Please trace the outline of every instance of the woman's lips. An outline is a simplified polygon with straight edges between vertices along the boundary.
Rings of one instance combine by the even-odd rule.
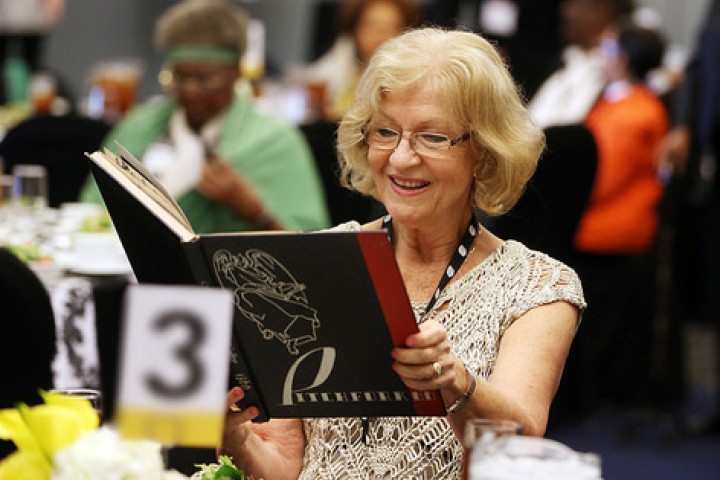
[[[421,193],[430,185],[430,182],[418,180],[389,176],[391,186],[394,191],[402,195],[415,195]]]

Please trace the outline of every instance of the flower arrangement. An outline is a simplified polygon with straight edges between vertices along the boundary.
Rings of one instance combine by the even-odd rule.
[[[57,393],[41,392],[44,403],[36,406],[18,404],[16,408],[0,410],[0,439],[12,441],[18,449],[0,461],[0,480],[76,480],[80,479],[97,480],[112,479],[135,480],[180,480],[189,478],[177,472],[165,471],[160,444],[152,441],[131,441],[122,439],[111,427],[99,427],[99,417],[88,400]],[[201,469],[191,477],[198,480],[245,480],[250,478],[234,466],[228,457],[221,457],[219,464],[197,465]]]
[[[191,477],[191,480],[252,480],[253,476],[245,476],[244,472],[236,467],[232,462],[230,457],[226,456],[219,456],[219,463],[195,465],[201,469]]]
[[[89,401],[81,401],[62,395],[46,392],[40,392],[45,403],[31,407],[21,403],[14,409],[0,410],[0,439],[13,441],[18,449],[0,463],[0,478],[10,480],[26,478],[47,479],[51,478],[54,453],[70,446],[84,433],[98,429],[99,419]]]

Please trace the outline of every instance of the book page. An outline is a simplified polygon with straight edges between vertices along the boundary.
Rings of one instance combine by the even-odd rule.
[[[86,155],[111,176],[131,194],[170,228],[175,232],[182,241],[189,241],[197,237],[188,220],[174,199],[145,168],[144,166],[120,145],[117,144],[122,156],[118,156],[106,148],[104,152],[97,151]]]

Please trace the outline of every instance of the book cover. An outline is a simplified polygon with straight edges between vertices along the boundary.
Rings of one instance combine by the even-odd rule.
[[[158,202],[158,196],[169,196],[127,151],[120,149],[120,157],[107,151],[89,154],[92,171],[138,281],[142,283],[194,283],[226,288],[233,292],[235,301],[233,344],[233,380],[246,390],[248,403],[257,404],[261,412],[259,420],[275,418],[371,416],[444,415],[445,409],[438,391],[410,391],[391,368],[393,345],[400,345],[417,327],[387,235],[381,231],[344,232],[330,231],[306,233],[284,232],[249,232],[195,235],[172,197]]]

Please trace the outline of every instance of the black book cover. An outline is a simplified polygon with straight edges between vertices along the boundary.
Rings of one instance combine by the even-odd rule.
[[[445,415],[445,410],[438,391],[410,391],[391,369],[393,345],[400,345],[417,327],[387,235],[383,231],[294,233],[288,232],[255,232],[197,235],[182,221],[184,216],[173,199],[156,199],[167,194],[130,154],[119,147],[121,158],[109,152],[89,154],[92,171],[117,231],[139,282],[164,284],[193,283],[227,288],[233,291],[236,305],[233,332],[233,381],[246,389],[246,401],[260,407],[260,421],[274,418],[374,416]]]

